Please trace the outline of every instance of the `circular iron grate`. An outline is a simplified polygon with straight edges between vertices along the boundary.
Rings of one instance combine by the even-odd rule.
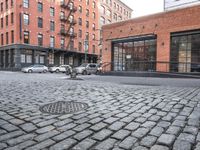
[[[46,104],[46,105],[40,107],[39,110],[44,113],[55,114],[65,114],[74,113],[88,108],[88,104],[84,103],[76,102],[68,101],[64,102],[66,101],[58,101],[58,102]]]

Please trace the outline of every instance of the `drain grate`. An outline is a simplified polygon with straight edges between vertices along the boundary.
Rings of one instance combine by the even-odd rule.
[[[84,103],[77,102],[67,101],[58,101],[58,102],[46,104],[46,105],[40,107],[39,110],[44,113],[55,114],[65,114],[74,113],[88,108],[88,104]]]

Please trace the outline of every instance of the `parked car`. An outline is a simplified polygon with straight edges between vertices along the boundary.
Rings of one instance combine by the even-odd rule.
[[[41,72],[46,73],[48,71],[48,67],[47,67],[44,65],[30,65],[32,66],[22,68],[22,70],[21,71],[25,73],[31,73],[36,72],[43,73]]]
[[[77,73],[78,74],[88,75],[91,74],[97,74],[101,71],[100,68],[99,64],[93,63],[84,63],[78,67],[75,68],[75,70]]]
[[[191,72],[200,72],[200,64],[191,64]]]
[[[58,66],[50,67],[49,70],[51,73],[56,72],[56,73],[60,72],[68,74],[70,74],[70,73],[72,69],[73,68],[69,65],[62,65]]]

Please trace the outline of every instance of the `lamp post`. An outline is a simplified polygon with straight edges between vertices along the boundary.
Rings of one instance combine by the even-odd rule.
[[[84,46],[85,44],[84,48],[85,58],[84,62],[85,60],[85,64],[87,62],[87,58],[88,48],[88,40],[84,40]]]

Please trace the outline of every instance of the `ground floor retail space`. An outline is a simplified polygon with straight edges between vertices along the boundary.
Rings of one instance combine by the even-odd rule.
[[[57,65],[68,64],[72,66],[78,66],[83,63],[86,62],[92,62],[96,63],[98,58],[97,55],[90,54],[86,54],[73,51],[67,51],[52,49],[45,48],[32,46],[22,45],[13,45],[11,46],[1,47],[0,50],[0,70],[19,70],[23,67],[29,66],[35,64],[40,64],[48,66],[53,66]]]
[[[111,54],[112,70],[115,71],[157,71],[159,67],[165,72],[179,72],[183,73],[196,72],[200,72],[200,30],[196,30],[198,31],[193,31],[173,33],[170,34],[170,50],[169,54],[157,55],[158,48],[157,50],[157,35],[138,36],[134,37],[115,40],[112,41],[112,48]],[[164,56],[169,55],[169,61],[162,61],[162,57],[166,57]]]

